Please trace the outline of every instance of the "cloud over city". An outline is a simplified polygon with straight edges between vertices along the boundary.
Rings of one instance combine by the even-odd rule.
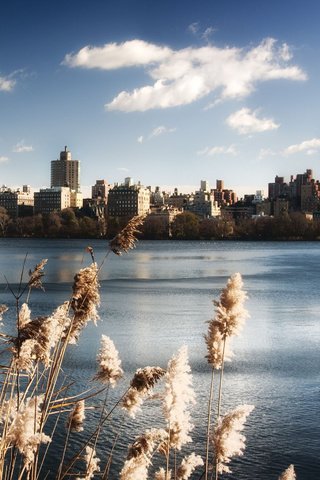
[[[146,137],[145,137],[142,135],[137,138],[138,143],[142,143],[147,140],[149,140],[155,137],[158,137],[162,135],[172,133],[176,131],[176,128],[170,128],[162,125],[153,129],[150,134]]]
[[[237,154],[237,151],[234,145],[229,145],[231,146],[222,146],[206,147],[203,149],[197,152],[197,155],[202,156],[212,156],[224,154],[235,155]]]
[[[110,43],[101,47],[85,46],[76,53],[70,53],[65,56],[63,64],[70,67],[95,68],[106,70],[112,70],[125,67],[147,67],[147,71],[152,83],[141,86],[131,91],[122,91],[104,106],[108,110],[118,110],[127,112],[136,111],[144,111],[157,108],[161,109],[189,104],[217,91],[220,99],[236,99],[246,97],[254,91],[258,83],[278,79],[297,80],[301,81],[307,78],[305,72],[298,66],[287,63],[291,60],[291,53],[287,44],[278,45],[275,39],[267,38],[256,46],[246,48],[228,47],[221,48],[210,44],[202,47],[189,47],[178,50],[174,50],[166,46],[160,46],[140,40],[133,40],[122,43]]]
[[[25,153],[34,151],[34,149],[32,145],[26,145],[24,141],[23,140],[14,145],[14,146],[12,150],[15,153]]]
[[[6,156],[0,156],[0,163],[4,163],[8,161],[10,159]]]
[[[290,155],[302,152],[306,153],[307,155],[311,155],[317,153],[320,149],[320,138],[313,138],[313,139],[302,141],[301,143],[288,146],[283,152],[284,155]]]
[[[226,120],[227,125],[236,130],[240,134],[249,134],[259,132],[263,132],[279,128],[280,125],[275,123],[273,119],[269,118],[258,118],[258,111],[253,111],[248,108],[244,107],[230,115]]]

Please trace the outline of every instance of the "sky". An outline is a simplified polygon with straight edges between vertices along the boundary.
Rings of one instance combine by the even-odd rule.
[[[66,145],[74,158],[81,161],[81,182],[83,193],[98,179],[106,179],[109,183],[122,182],[128,176],[143,184],[168,190],[195,191],[205,179],[213,189],[217,179],[224,179],[225,187],[235,190],[239,196],[262,189],[267,195],[267,186],[277,174],[287,179],[310,168],[319,179],[320,135],[320,3],[316,0],[164,0],[160,1],[146,0],[9,0],[2,2],[0,19],[0,185],[17,186],[28,184],[36,188],[50,186],[50,161],[57,158]]]

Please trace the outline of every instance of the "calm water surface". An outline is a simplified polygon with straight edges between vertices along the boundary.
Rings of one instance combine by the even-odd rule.
[[[77,388],[85,388],[95,371],[95,360],[102,333],[110,336],[117,346],[128,380],[136,368],[148,365],[159,365],[165,367],[168,360],[183,344],[188,346],[197,399],[193,415],[195,426],[193,448],[199,453],[203,451],[207,396],[211,374],[204,358],[206,353],[203,338],[207,328],[205,321],[213,317],[212,300],[218,297],[228,278],[234,272],[241,272],[249,298],[246,305],[251,315],[242,334],[233,340],[234,360],[226,366],[223,405],[225,411],[244,403],[255,404],[255,409],[248,420],[245,432],[247,444],[244,456],[234,461],[231,466],[233,473],[224,477],[231,479],[277,479],[280,473],[291,463],[295,463],[298,480],[320,479],[320,424],[318,416],[320,404],[319,375],[320,313],[319,287],[320,243],[188,242],[165,242],[140,242],[135,250],[122,257],[108,256],[101,273],[101,321],[96,328],[91,324],[82,335],[78,346],[72,347],[66,359],[65,370],[75,381]],[[0,239],[0,265],[1,303],[12,303],[12,298],[5,286],[4,274],[12,286],[18,282],[22,265],[27,252],[27,271],[43,258],[49,259],[45,277],[46,293],[38,292],[33,296],[31,306],[34,314],[47,313],[69,297],[74,273],[89,262],[88,254],[84,254],[85,240],[14,240]],[[119,446],[124,452],[130,439],[161,420],[153,406],[146,404],[145,412],[124,427],[125,433],[120,437]],[[106,242],[95,240],[92,244],[99,264],[106,252]],[[123,454],[114,459],[115,471],[122,465]],[[115,416],[112,429],[116,431],[120,420]],[[111,400],[119,397],[119,392],[112,392]]]

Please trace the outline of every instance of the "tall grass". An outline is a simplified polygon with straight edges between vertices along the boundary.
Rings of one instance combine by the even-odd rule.
[[[244,307],[246,297],[241,276],[238,272],[231,277],[214,304],[215,309],[213,319],[209,321],[208,332],[204,335],[207,348],[207,361],[212,373],[211,387],[208,393],[208,411],[205,442],[200,452],[192,452],[192,409],[196,401],[186,346],[182,346],[168,362],[166,369],[156,365],[138,368],[124,391],[110,407],[110,388],[116,389],[124,374],[116,347],[110,338],[103,334],[97,358],[97,371],[85,390],[70,394],[71,381],[64,375],[63,362],[70,344],[76,343],[88,323],[98,321],[100,297],[99,274],[110,252],[120,256],[135,247],[138,228],[143,222],[143,217],[134,217],[122,231],[109,242],[105,256],[98,266],[91,246],[87,248],[89,264],[76,273],[71,296],[53,312],[37,317],[32,317],[32,293],[34,289],[43,289],[42,281],[47,260],[43,259],[29,274],[26,281],[25,258],[17,290],[8,284],[8,289],[12,292],[16,322],[14,335],[0,334],[5,362],[1,366],[0,415],[0,478],[5,480],[22,479],[33,480],[49,478],[61,479],[83,479],[158,480],[217,479],[231,472],[231,462],[234,457],[243,454],[245,449],[244,424],[254,407],[250,405],[240,405],[223,415],[223,374],[225,362],[231,360],[230,338],[240,332],[248,315]],[[162,422],[137,433],[135,441],[129,445],[119,474],[114,472],[113,459],[116,454],[120,435],[126,439],[126,432],[120,425],[107,455],[100,459],[97,453],[105,442],[106,428],[112,421],[116,409],[129,419],[143,414],[144,400],[155,398],[161,406]],[[58,431],[61,454],[56,465],[49,461]],[[278,478],[284,480],[296,479],[292,464]],[[86,418],[93,408],[96,413],[96,425]],[[0,317],[6,316],[7,306],[0,304]],[[79,436],[78,442],[74,442],[75,436]]]

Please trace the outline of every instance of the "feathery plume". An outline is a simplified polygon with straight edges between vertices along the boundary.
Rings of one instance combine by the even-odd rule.
[[[6,305],[2,304],[0,304],[0,325],[2,320],[3,315],[8,309],[8,307]]]
[[[216,463],[216,467],[219,473],[232,473],[228,465],[233,457],[238,455],[241,456],[245,447],[245,436],[240,433],[244,428],[244,424],[248,415],[254,410],[254,405],[243,405],[230,412],[220,419],[216,428],[215,429],[213,437],[213,441],[215,449]]]
[[[29,288],[38,288],[44,290],[42,283],[42,278],[44,275],[43,269],[46,264],[48,260],[49,259],[42,259],[41,262],[36,265],[33,271],[29,269],[29,280],[28,284]]]
[[[216,306],[216,313],[215,320],[219,322],[221,332],[224,337],[228,337],[232,335],[238,335],[244,324],[245,320],[248,316],[248,312],[244,309],[243,304],[247,297],[246,292],[242,289],[243,283],[240,273],[234,273],[229,279],[225,288],[222,290],[219,301],[214,301],[214,305]]]
[[[67,422],[67,427],[70,428],[70,431],[75,432],[79,432],[83,431],[83,422],[85,418],[85,404],[84,400],[79,400],[76,404],[72,412],[71,413]]]
[[[294,468],[294,465],[291,464],[280,476],[278,480],[296,480],[296,476]]]
[[[180,450],[183,445],[192,441],[189,433],[194,428],[190,420],[190,414],[188,409],[191,404],[195,404],[195,394],[192,385],[192,379],[191,370],[188,361],[188,355],[187,346],[182,346],[175,357],[175,354],[169,362],[165,379],[164,405],[163,406],[165,416],[168,425],[169,441],[170,446]]]
[[[145,219],[146,215],[140,215],[134,216],[122,230],[114,238],[110,240],[109,245],[111,251],[117,255],[122,255],[122,253],[127,253],[131,249],[135,248],[135,245],[137,241],[136,234],[141,233],[138,229],[139,226],[142,225]]]
[[[75,343],[79,335],[82,328],[86,325],[89,320],[91,320],[95,323],[99,318],[97,311],[97,307],[100,303],[99,285],[98,278],[98,267],[96,263],[92,263],[90,266],[82,269],[74,276],[73,293],[71,303],[71,307],[74,312],[70,334],[70,343]]]
[[[120,473],[120,480],[147,480],[148,476],[148,469],[151,463],[152,455],[159,443],[166,441],[167,433],[162,429],[151,429],[146,431],[143,435],[139,436],[134,443],[130,445],[126,461]]]
[[[117,381],[122,377],[123,373],[121,366],[121,361],[118,356],[118,351],[117,351],[113,342],[108,336],[102,334],[100,350],[97,358],[99,366],[99,369],[97,373],[94,378],[95,379],[104,383],[108,383],[108,381],[113,388]]]
[[[171,475],[171,470],[168,471],[168,475],[166,471],[162,466],[158,471],[155,472],[154,480],[171,480],[172,476]]]
[[[8,429],[7,438],[12,444],[16,446],[24,458],[24,465],[28,471],[34,459],[34,457],[40,443],[49,443],[52,439],[43,433],[40,433],[41,406],[43,402],[43,395],[30,398],[20,404],[18,412],[16,412],[13,420]]]
[[[14,340],[14,351],[17,368],[29,371],[32,371],[35,361],[41,361],[47,368],[51,360],[51,350],[61,338],[64,331],[69,326],[70,320],[68,317],[68,303],[67,301],[55,310],[51,316],[47,317],[38,317],[32,320],[30,317],[30,311],[27,305],[23,304],[24,309],[19,311],[19,319],[21,316],[23,325],[20,329],[19,337]],[[20,344],[20,350],[18,347]]]
[[[89,446],[86,446],[84,458],[87,467],[86,469],[86,473],[85,480],[90,480],[95,477],[94,476],[95,473],[100,471],[99,462],[100,464],[100,459],[96,456],[96,452],[95,449]]]
[[[165,374],[165,370],[159,367],[153,367],[147,366],[147,367],[138,369],[135,374],[131,381],[129,390],[124,397],[122,401],[122,408],[126,410],[130,416],[134,418],[136,413],[140,408],[143,402],[145,396],[149,395],[152,389],[159,379]]]
[[[27,304],[25,303],[24,302],[21,306],[18,316],[18,324],[20,329],[23,329],[31,320],[31,312]]]
[[[177,471],[177,480],[188,480],[194,471],[198,466],[202,466],[204,464],[202,458],[194,453],[191,453],[191,454],[185,457],[182,461]]]
[[[214,369],[220,369],[222,365],[223,361],[230,361],[234,354],[229,348],[228,344],[224,345],[224,339],[223,335],[220,330],[221,326],[219,321],[212,319],[214,320],[209,321],[208,334],[204,335],[206,345],[208,354],[206,356],[209,364],[211,364]]]

